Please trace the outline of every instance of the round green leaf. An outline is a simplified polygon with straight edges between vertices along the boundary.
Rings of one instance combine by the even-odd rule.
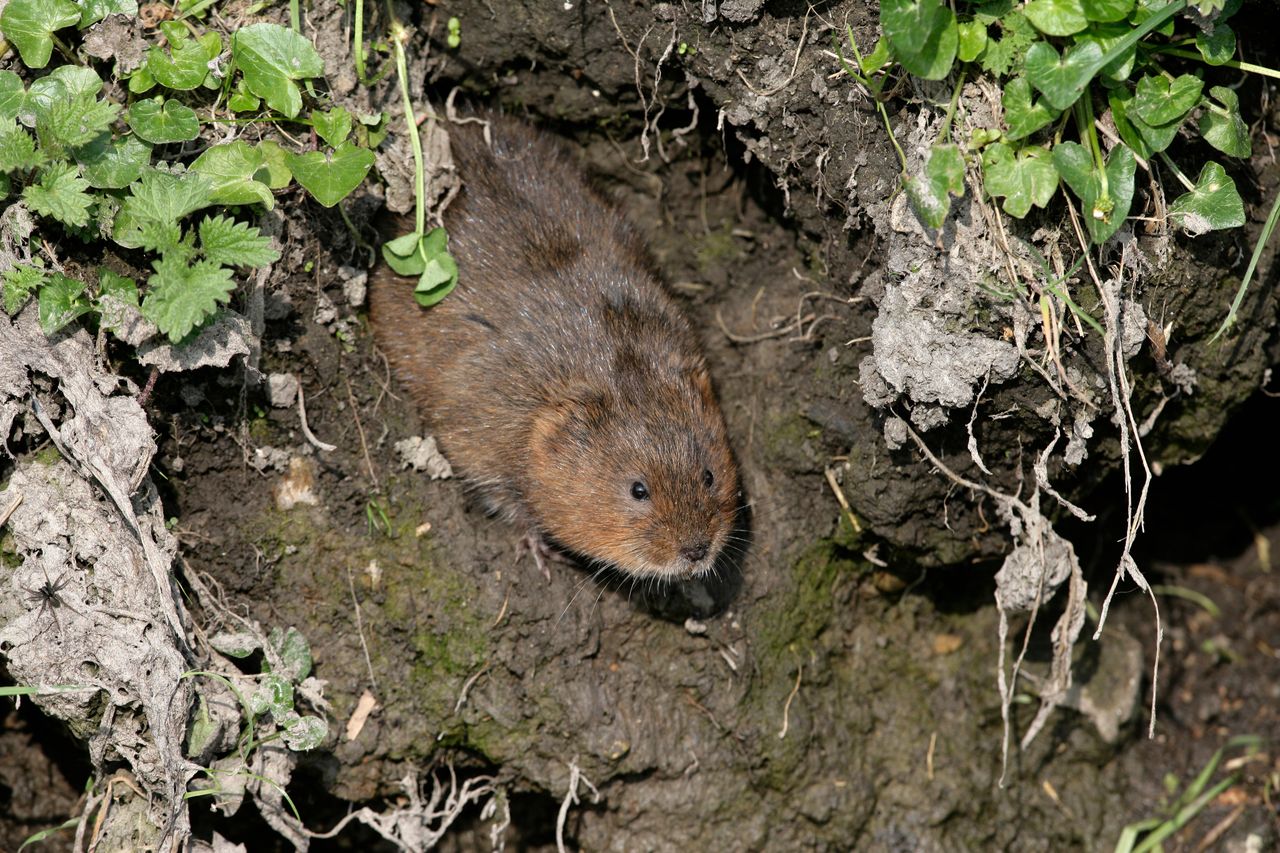
[[[184,28],[165,28],[166,35],[170,42],[170,50],[168,54],[161,48],[155,45],[148,49],[146,66],[154,80],[169,89],[177,91],[188,91],[199,87],[209,74],[209,63],[221,53],[222,47],[221,37],[216,32],[207,32],[196,39],[190,38]]]
[[[355,190],[362,182],[375,160],[374,153],[345,141],[331,153],[311,152],[301,155],[287,154],[286,161],[295,179],[325,207],[331,207]]]
[[[1210,231],[1243,226],[1246,221],[1243,203],[1234,183],[1222,166],[1214,162],[1209,162],[1203,167],[1194,189],[1178,198],[1169,207],[1169,218],[1196,236]]]
[[[1043,93],[1050,105],[1059,110],[1065,110],[1073,105],[1102,66],[1104,57],[1101,47],[1095,42],[1078,43],[1060,56],[1055,48],[1045,41],[1035,42],[1027,52],[1025,59],[1026,77],[1033,87]]]
[[[81,15],[79,7],[68,0],[10,0],[0,15],[0,27],[6,39],[16,47],[24,64],[29,68],[38,69],[46,66],[51,56],[53,44],[52,32],[79,22]]]
[[[226,205],[262,203],[270,210],[274,205],[274,197],[264,181],[270,178],[263,153],[243,140],[236,140],[230,143],[214,146],[206,150],[191,164],[190,169],[207,177],[211,181],[213,203]]]
[[[1251,141],[1248,128],[1240,115],[1238,97],[1235,91],[1228,88],[1216,86],[1209,90],[1213,98],[1204,100],[1205,110],[1199,119],[1199,129],[1205,140],[1222,152],[1234,157],[1247,158],[1251,153]]]
[[[5,70],[0,72],[0,120],[11,120],[17,118],[27,99],[27,95],[21,79],[12,71]]]
[[[308,39],[290,29],[275,24],[261,23],[241,29],[234,34],[232,49],[234,61],[243,74],[246,86],[254,94],[260,97],[272,108],[291,118],[297,117],[302,105],[300,92],[294,81],[321,76],[324,72],[323,60]]]
[[[1051,36],[1068,36],[1084,30],[1088,25],[1088,20],[1081,0],[1032,0],[1026,6],[1024,11],[1026,16],[1039,31]]]
[[[173,99],[150,99],[137,102],[130,107],[127,117],[128,126],[141,138],[154,144],[161,144],[193,140],[199,135],[200,125],[195,111]]]
[[[1049,151],[1038,146],[1028,147],[1016,152],[1003,142],[987,147],[983,154],[984,187],[989,195],[1003,197],[1002,208],[1017,219],[1026,216],[1032,205],[1044,208],[1057,190],[1059,179]]]
[[[955,14],[940,0],[885,0],[881,4],[881,21],[889,44],[899,62],[911,73],[924,79],[942,79],[951,69],[958,49],[959,35]]]
[[[1089,150],[1075,142],[1061,142],[1053,148],[1052,160],[1059,174],[1081,201],[1087,229],[1093,242],[1097,244],[1103,243],[1117,231],[1129,212],[1133,197],[1136,160],[1132,151],[1124,144],[1117,145],[1106,160],[1107,194],[1103,195],[1101,178]]]
[[[304,751],[316,748],[323,743],[328,734],[328,727],[324,720],[315,716],[300,716],[296,714],[283,722],[284,733],[283,738],[287,746],[294,751]]]
[[[958,46],[957,55],[961,62],[969,62],[975,60],[986,47],[988,39],[987,29],[985,25],[977,21],[969,21],[958,24]]]
[[[1085,15],[1089,21],[1098,22],[1115,22],[1125,20],[1134,6],[1134,0],[1080,0]]]
[[[1017,77],[1005,86],[1002,99],[1005,121],[1008,127],[1006,137],[1011,140],[1021,139],[1046,126],[1060,115],[1060,111],[1047,106],[1043,98],[1033,103],[1031,86],[1025,77]]]
[[[1191,74],[1184,74],[1171,82],[1164,76],[1144,75],[1137,83],[1134,101],[1129,106],[1130,116],[1136,116],[1148,125],[1160,126],[1175,122],[1181,122],[1200,101],[1204,82]]]
[[[1236,38],[1232,29],[1224,23],[1215,23],[1211,32],[1207,33],[1201,31],[1196,34],[1196,46],[1207,64],[1217,66],[1230,61],[1235,52],[1236,44]]]

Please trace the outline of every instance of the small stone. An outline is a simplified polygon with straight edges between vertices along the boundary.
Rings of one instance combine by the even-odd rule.
[[[275,408],[289,408],[295,404],[299,387],[298,379],[293,374],[273,373],[268,376],[268,391],[270,403]]]

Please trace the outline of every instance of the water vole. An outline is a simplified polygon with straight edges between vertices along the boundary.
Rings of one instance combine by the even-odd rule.
[[[493,510],[587,560],[612,565],[637,577],[689,578],[709,570],[730,537],[740,499],[739,478],[709,374],[691,327],[653,273],[643,246],[619,213],[593,190],[557,141],[511,119],[493,118],[491,148],[473,125],[451,130],[452,150],[465,188],[445,214],[450,249],[460,268],[457,290],[429,310],[417,307],[410,282],[382,266],[371,278],[371,328],[396,377],[418,405],[448,458]]]

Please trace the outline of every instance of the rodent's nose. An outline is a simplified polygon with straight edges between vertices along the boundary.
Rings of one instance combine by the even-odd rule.
[[[710,542],[704,540],[681,548],[680,553],[683,557],[690,561],[695,563],[703,559],[708,554]]]

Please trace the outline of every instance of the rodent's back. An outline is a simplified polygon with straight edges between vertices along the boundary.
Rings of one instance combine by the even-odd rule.
[[[718,548],[731,525],[738,480],[706,369],[690,327],[650,270],[643,248],[619,213],[592,190],[560,144],[513,121],[493,118],[491,150],[475,125],[450,130],[452,149],[465,189],[445,214],[450,250],[459,265],[459,283],[454,292],[428,311],[417,307],[410,282],[381,267],[373,276],[370,297],[373,330],[396,375],[420,407],[454,466],[481,490],[493,508],[540,529],[573,550],[632,569],[658,571],[664,551],[695,553],[702,538]],[[630,513],[628,488],[646,477],[655,481],[646,520]],[[690,465],[713,480],[713,502],[688,488]],[[665,542],[642,558],[636,551],[636,536]]]

